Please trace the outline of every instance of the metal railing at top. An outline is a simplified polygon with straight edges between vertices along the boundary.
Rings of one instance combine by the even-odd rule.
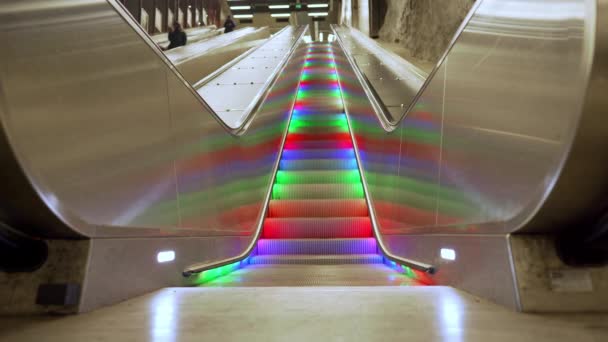
[[[273,86],[277,80],[305,34],[308,30],[308,25],[302,26],[295,28],[298,32],[289,51],[280,62],[274,72],[264,84],[242,116],[244,118],[238,127],[230,127],[214,109],[204,100],[193,86],[188,82],[184,78],[173,64],[159,48],[153,40],[132,16],[124,6],[115,0],[107,0],[108,3],[117,11],[130,27],[138,33],[142,37],[144,41],[157,55],[176,75],[183,84],[198,101],[202,105],[205,110],[209,112],[224,129],[229,133],[236,136],[241,136],[246,132],[247,128],[263,104],[264,100],[268,95]],[[250,51],[245,52],[250,54]]]

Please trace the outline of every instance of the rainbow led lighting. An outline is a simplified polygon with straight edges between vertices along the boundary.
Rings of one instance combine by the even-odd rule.
[[[258,242],[255,258],[264,255],[287,255],[348,253],[379,256],[369,217],[362,215],[362,210],[367,211],[367,207],[362,204],[361,199],[366,199],[350,132],[349,122],[344,111],[343,94],[338,80],[336,59],[329,45],[313,44],[307,51],[281,158],[272,191],[268,218],[264,222],[262,237]],[[250,262],[244,261],[203,272],[199,277],[199,282],[207,282],[225,275]],[[392,263],[391,267],[404,274],[422,281],[424,276],[414,270]],[[337,242],[320,240],[312,244],[301,243],[303,238],[330,239],[341,237]],[[347,206],[327,207],[336,200],[354,201]],[[257,258],[250,263],[256,264]]]
[[[245,259],[245,260],[216,268],[212,269],[199,273],[196,279],[195,284],[203,284],[228,274],[249,263],[249,258]]]

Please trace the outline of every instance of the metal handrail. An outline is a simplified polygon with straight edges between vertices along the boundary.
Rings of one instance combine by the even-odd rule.
[[[250,244],[244,252],[237,256],[220,261],[194,264],[186,267],[182,273],[183,277],[188,277],[194,274],[200,273],[210,269],[216,268],[242,261],[250,255],[256,246],[259,239],[261,237],[263,225],[268,212],[269,203],[272,195],[272,191],[278,171],[288,133],[288,129],[286,129],[283,136],[280,147],[280,152],[273,168],[273,176],[266,194],[263,209],[263,211],[257,226],[255,235]],[[286,127],[288,128],[291,122],[295,105],[297,101],[297,92],[290,109],[290,113]],[[304,69],[304,64],[303,62],[300,71],[300,75],[296,89],[299,89]]]
[[[394,131],[409,114],[415,108],[415,104],[418,102],[438,71],[443,65],[447,57],[466,28],[477,10],[484,0],[477,0],[459,27],[443,54],[427,77],[424,83],[410,102],[398,118],[393,118],[387,107],[378,94],[371,83],[360,69],[356,62],[348,52],[343,41],[336,28],[338,25],[332,24],[331,27],[337,41],[344,52],[348,60],[372,105],[375,113],[381,125],[385,131],[390,132]]]
[[[215,110],[209,105],[183,76],[176,67],[158,47],[147,33],[139,24],[126,8],[116,0],[105,0],[143,40],[151,49],[165,64],[171,71],[173,71],[179,80],[196,99],[227,132],[235,136],[240,136],[244,134],[261,107],[264,99],[268,96],[270,90],[284,69],[288,60],[290,59],[305,34],[308,30],[308,25],[296,27],[301,32],[294,41],[289,52],[285,55],[272,75],[264,84],[244,113],[245,120],[239,126],[234,128],[227,125]]]
[[[390,260],[415,270],[421,271],[430,274],[435,274],[436,270],[435,266],[421,262],[405,258],[400,257],[391,253],[389,249],[384,244],[381,238],[381,234],[372,202],[364,172],[361,160],[357,142],[353,135],[352,126],[350,119],[350,114],[345,103],[343,92],[340,92],[341,99],[346,116],[347,123],[350,133],[350,137],[352,142],[358,169],[361,179],[362,185],[364,190],[364,194],[376,240],[382,253]],[[342,90],[342,84],[340,76],[338,75],[337,79],[338,85]]]

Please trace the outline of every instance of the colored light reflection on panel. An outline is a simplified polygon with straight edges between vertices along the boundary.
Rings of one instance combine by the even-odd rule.
[[[203,284],[228,274],[232,272],[249,263],[248,259],[216,268],[212,269],[199,273],[199,274],[195,282],[198,284]]]
[[[403,265],[397,263],[386,258],[384,263],[396,271],[404,275],[409,278],[417,281],[422,284],[427,285],[433,285],[434,281],[431,276],[424,272],[419,271]]]

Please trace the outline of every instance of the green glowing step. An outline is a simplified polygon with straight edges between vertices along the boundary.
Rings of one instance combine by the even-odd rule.
[[[348,126],[346,125],[328,126],[319,125],[303,126],[290,126],[289,132],[292,133],[320,134],[344,133],[349,132]]]
[[[275,184],[273,187],[273,199],[341,199],[364,198],[363,186],[360,184]]]
[[[338,171],[328,170],[314,170],[310,171],[278,171],[276,182],[278,184],[312,184],[353,183],[360,183],[361,179],[358,170],[342,170]]]
[[[291,120],[290,128],[314,127],[348,127],[348,123],[345,117],[340,119],[302,119],[300,118]]]

